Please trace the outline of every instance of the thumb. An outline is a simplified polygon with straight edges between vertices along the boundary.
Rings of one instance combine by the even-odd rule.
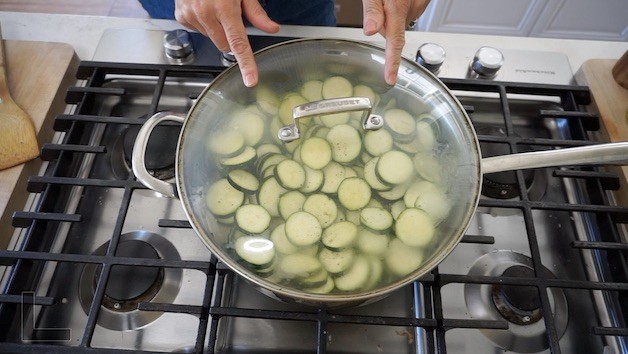
[[[384,9],[383,5],[382,0],[363,0],[363,30],[365,35],[370,36],[379,32],[382,30],[384,23]]]

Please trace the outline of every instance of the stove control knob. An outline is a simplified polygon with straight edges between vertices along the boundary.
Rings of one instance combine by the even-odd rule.
[[[502,66],[504,62],[504,58],[502,53],[498,49],[491,47],[485,46],[480,48],[479,48],[475,55],[471,64],[471,68],[474,72],[480,76],[487,77],[491,77],[495,75],[499,70]]]
[[[227,62],[228,63],[236,63],[237,61],[235,56],[233,52],[229,51],[227,52],[222,52],[222,56]]]
[[[433,43],[425,43],[418,48],[416,55],[415,61],[422,66],[434,73],[438,72],[445,59],[446,54],[444,49],[440,45]]]
[[[186,30],[178,29],[177,30],[169,31],[164,35],[163,43],[165,50],[166,56],[171,59],[178,60],[183,60],[189,58],[193,54],[194,50],[191,40],[190,34]]]

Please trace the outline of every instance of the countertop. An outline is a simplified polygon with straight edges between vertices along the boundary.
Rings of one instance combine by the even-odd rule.
[[[62,42],[72,45],[80,59],[87,60],[92,58],[102,35],[105,30],[113,28],[126,28],[160,30],[170,30],[184,28],[174,20],[137,19],[94,16],[0,12],[0,21],[5,39]],[[406,42],[413,43],[435,42],[445,47],[460,46],[471,46],[478,47],[485,45],[508,49],[562,52],[569,58],[571,68],[574,74],[587,59],[595,58],[618,59],[628,48],[628,43],[622,42],[515,37],[478,35],[426,32],[407,32]],[[374,41],[383,43],[382,37],[378,35],[371,37],[364,36],[361,29],[348,28],[294,26],[284,25],[276,35],[294,37],[327,37]],[[416,46],[407,46],[403,54],[411,58],[415,55]],[[249,34],[264,34],[251,27]]]

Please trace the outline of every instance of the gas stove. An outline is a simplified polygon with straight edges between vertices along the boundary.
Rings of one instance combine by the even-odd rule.
[[[370,305],[336,310],[319,309],[280,302],[260,293],[216,259],[191,229],[179,201],[152,192],[136,181],[130,167],[131,149],[139,127],[157,111],[188,112],[205,86],[231,63],[232,57],[219,52],[205,37],[178,32],[113,30],[104,34],[93,61],[82,62],[77,74],[82,84],[68,90],[69,113],[57,116],[54,126],[60,133],[58,140],[43,147],[42,158],[50,162],[46,170],[28,180],[33,208],[15,212],[13,249],[1,250],[0,350],[15,352],[117,352],[122,351],[222,353],[502,353],[628,353],[628,289],[627,248],[621,226],[628,222],[628,208],[615,205],[609,191],[618,189],[618,177],[599,168],[573,166],[510,172],[485,176],[479,208],[461,243],[436,269],[419,280]],[[457,96],[472,119],[484,156],[596,144],[592,138],[600,127],[596,115],[586,111],[589,100],[587,87],[573,86],[573,75],[566,57],[560,53],[507,51],[490,48],[442,48],[436,44],[408,43],[403,51],[434,71]],[[147,161],[151,174],[172,181],[178,125],[165,125],[151,138]],[[289,38],[252,36],[251,41],[255,50]]]

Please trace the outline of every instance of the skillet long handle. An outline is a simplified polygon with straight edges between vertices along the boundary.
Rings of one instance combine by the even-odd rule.
[[[628,142],[621,142],[617,143],[610,143],[579,147],[545,151],[532,152],[483,158],[481,162],[482,170],[484,174],[522,169],[569,165],[606,165],[615,164],[619,165],[628,164]]]

